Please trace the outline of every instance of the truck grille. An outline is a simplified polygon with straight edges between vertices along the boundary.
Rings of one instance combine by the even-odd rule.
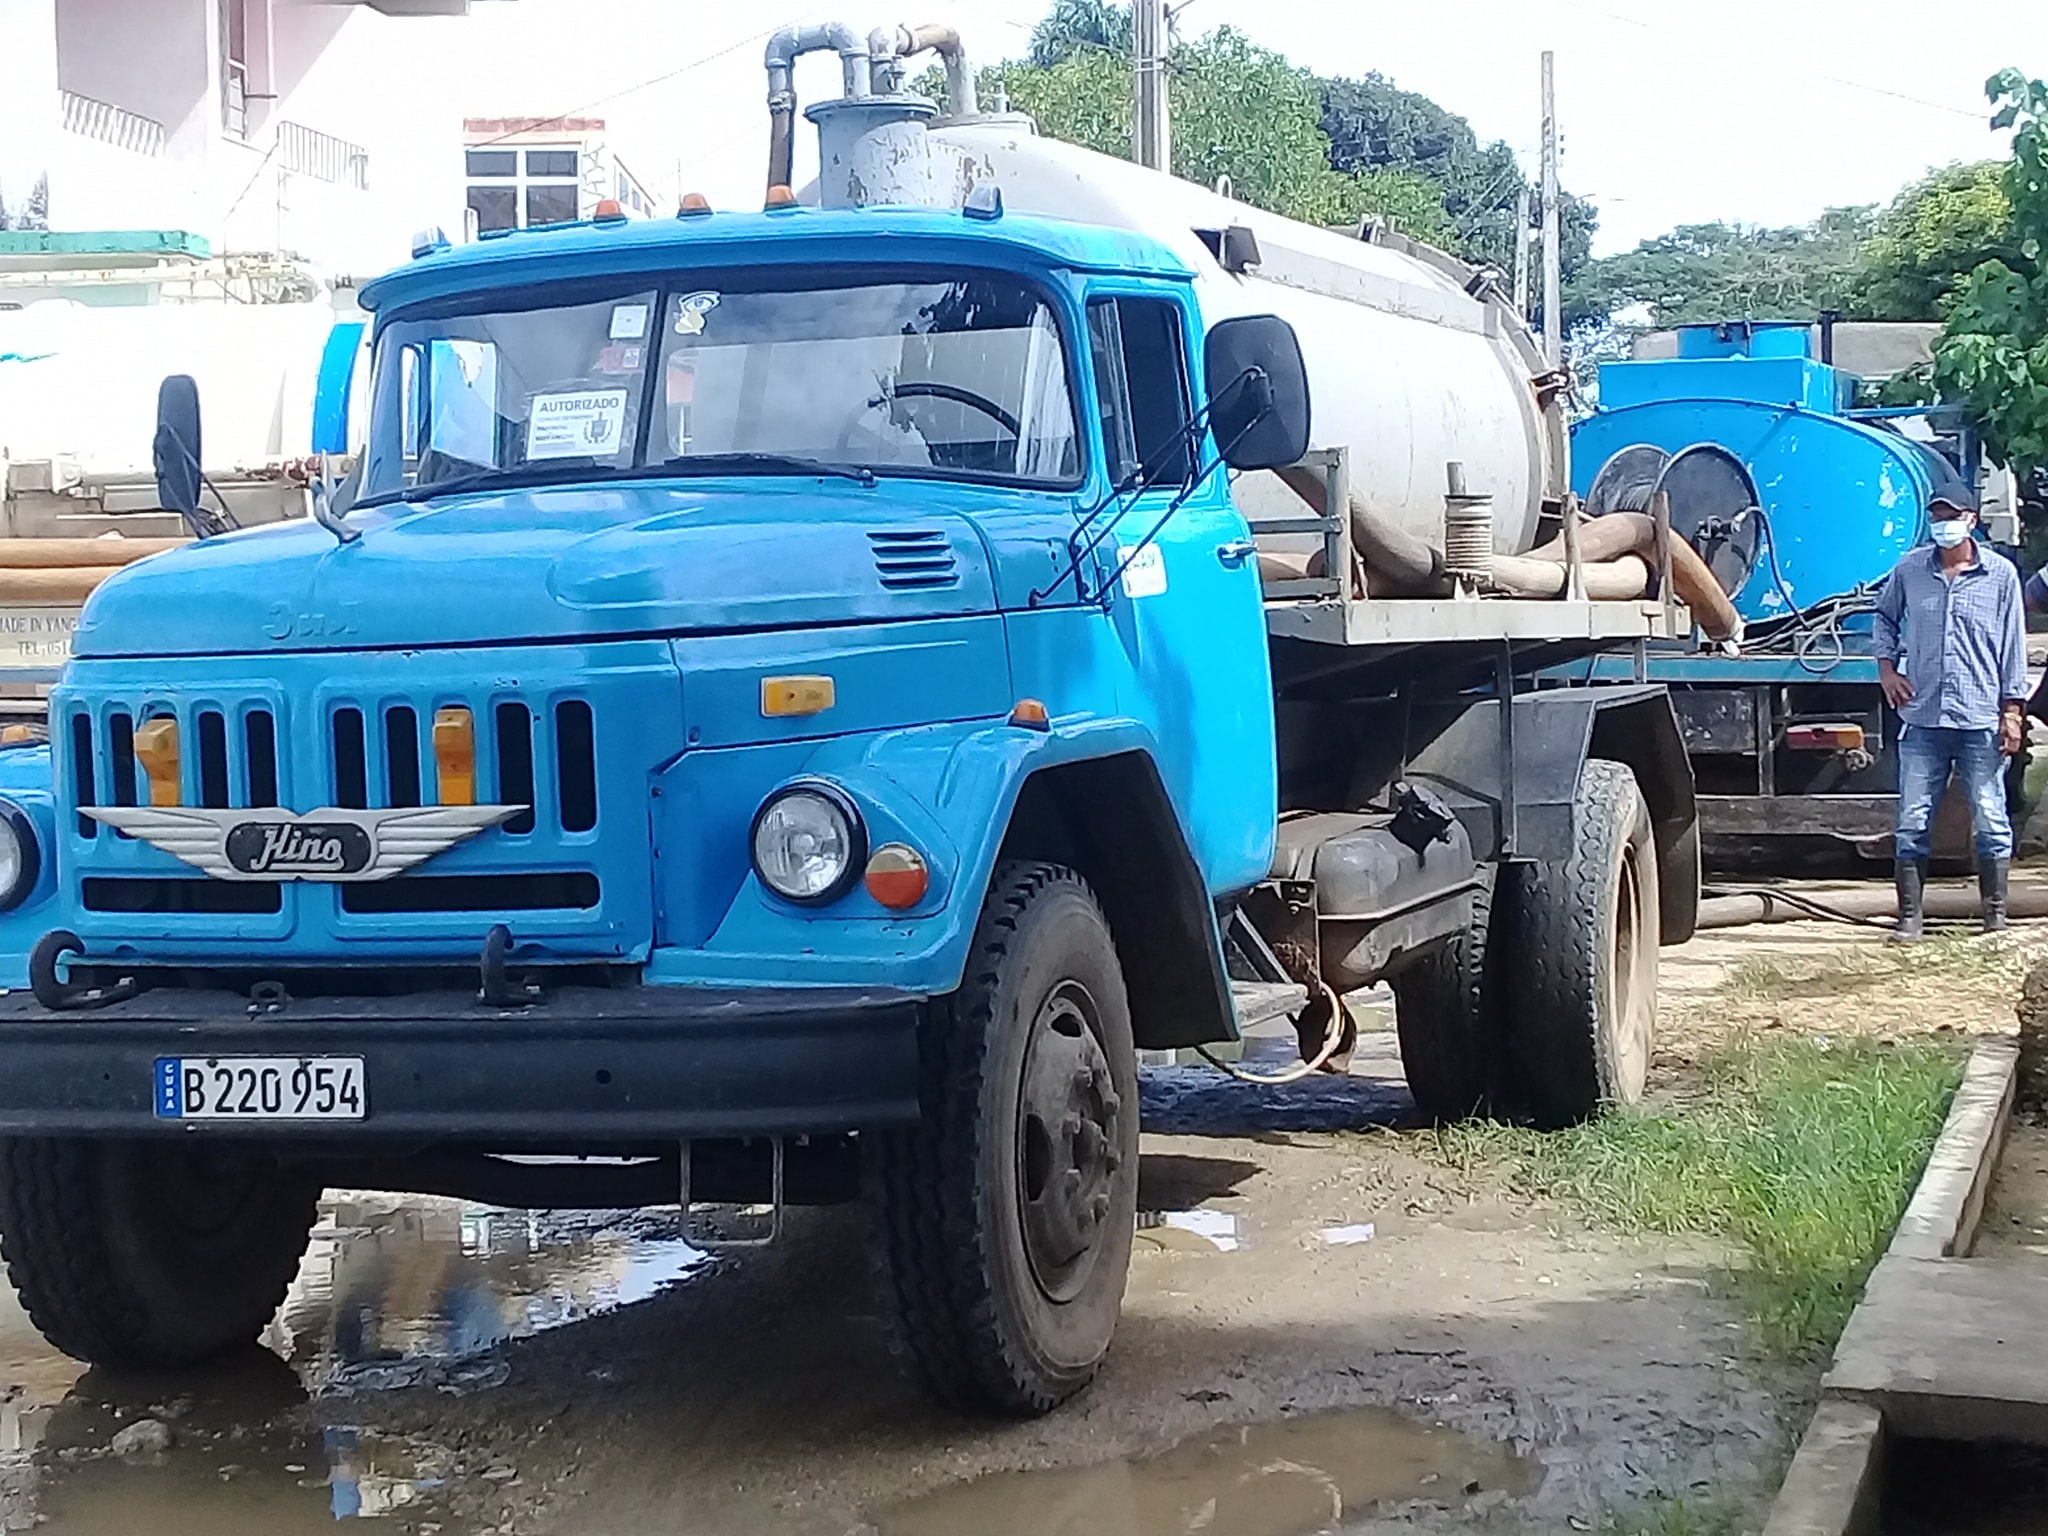
[[[308,810],[317,802],[350,808],[419,806],[434,800],[434,772],[429,737],[432,708],[390,703],[370,718],[353,703],[334,707],[325,723],[326,760],[312,786],[281,760],[277,717],[261,703],[228,712],[217,706],[146,708],[141,719],[176,716],[183,750],[181,802],[207,807],[265,808],[278,805],[280,783],[302,784]],[[475,711],[479,798],[528,807],[502,827],[512,837],[534,832],[543,815],[555,830],[574,834],[593,830],[598,816],[594,718],[588,701],[571,698],[538,712],[525,700],[504,700]],[[137,715],[117,707],[98,716],[79,707],[67,719],[70,784],[74,806],[135,806],[147,797],[147,787],[133,747]],[[536,807],[536,752],[551,753],[551,805]],[[76,827],[81,838],[124,837],[80,813]]]

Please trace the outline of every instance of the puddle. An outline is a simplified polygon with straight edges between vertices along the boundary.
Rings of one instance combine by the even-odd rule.
[[[1147,1459],[1073,1468],[993,1474],[895,1505],[871,1516],[880,1536],[1184,1536],[1307,1536],[1365,1516],[1376,1506],[1422,1499],[1455,1507],[1530,1494],[1542,1479],[1541,1467],[1502,1446],[1413,1421],[1389,1409],[1355,1409],[1211,1431]]]
[[[498,1362],[476,1360],[504,1343],[648,1299],[703,1268],[710,1260],[678,1237],[674,1212],[513,1212],[446,1201],[411,1202],[370,1196],[329,1200],[292,1290],[263,1342],[297,1367],[310,1389],[385,1390],[418,1384],[475,1389],[503,1379]]]
[[[456,1391],[494,1386],[508,1371],[499,1345],[655,1296],[707,1267],[709,1258],[680,1240],[675,1212],[516,1212],[446,1201],[343,1195],[327,1199],[302,1268],[259,1350],[217,1370],[156,1379],[86,1369],[41,1341],[10,1288],[0,1283],[0,1530],[36,1527],[52,1536],[295,1536],[363,1517],[463,1536],[441,1496],[466,1473],[449,1451],[426,1440],[367,1432],[350,1422],[362,1392],[425,1385]],[[115,1434],[144,1416],[168,1422],[173,1442],[159,1457],[127,1462],[107,1453]]]
[[[1243,1217],[1233,1213],[1197,1208],[1172,1211],[1140,1211],[1137,1218],[1137,1233],[1139,1243],[1170,1251],[1193,1252],[1231,1252],[1247,1246],[1250,1238],[1250,1223]]]

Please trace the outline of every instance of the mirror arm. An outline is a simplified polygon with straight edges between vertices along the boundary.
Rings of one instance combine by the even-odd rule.
[[[1077,597],[1082,601],[1099,600],[1121,575],[1123,567],[1092,596],[1080,584],[1081,563],[1112,535],[1135,503],[1129,500],[1097,529],[1094,525],[1104,510],[1126,496],[1132,496],[1150,486],[1152,472],[1177,452],[1189,454],[1200,463],[1199,444],[1209,428],[1217,404],[1264,371],[1252,366],[1243,371],[1189,418],[1182,428],[1083,516],[1069,542],[1069,561],[1044,588],[1034,588],[1027,599],[1034,606],[1048,598],[1072,575],[1077,581]],[[1220,457],[1187,478],[1165,516],[1170,516],[1222,461]],[[1271,410],[1259,413],[1232,437],[1231,448]],[[1154,537],[1165,519],[1133,551],[1133,555]],[[1076,543],[1093,529],[1085,543]]]
[[[224,498],[184,441],[176,432],[160,426],[152,445],[153,453],[160,452],[166,442],[173,445],[194,472],[203,488],[211,493],[220,509],[218,516],[210,516],[196,506],[193,510],[176,509],[196,539],[200,540],[240,527]]]
[[[1212,473],[1227,460],[1228,452],[1270,412],[1269,407],[1255,415],[1234,434],[1227,446],[1219,444],[1217,456],[1199,469],[1184,485],[1142,538],[1130,548],[1116,568],[1105,580],[1096,594],[1096,600],[1102,602],[1105,608],[1125,572],[1141,552],[1151,544],[1169,521]],[[1239,379],[1250,377],[1252,369]]]
[[[350,526],[340,513],[333,511],[328,484],[333,475],[329,454],[323,452],[318,455],[320,465],[319,474],[310,481],[308,488],[311,515],[320,526],[334,536],[340,545],[345,546],[361,538],[361,530]]]

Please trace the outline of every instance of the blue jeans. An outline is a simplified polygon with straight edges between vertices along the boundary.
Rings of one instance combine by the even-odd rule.
[[[1900,783],[1895,832],[1895,853],[1899,860],[1925,860],[1929,857],[1931,823],[1953,769],[1971,805],[1976,848],[1979,858],[2010,858],[2013,844],[2004,783],[2006,760],[1998,748],[1998,730],[1994,727],[1978,729],[1905,726],[1898,744]]]

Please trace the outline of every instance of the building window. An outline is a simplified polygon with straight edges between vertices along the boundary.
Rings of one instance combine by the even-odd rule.
[[[582,216],[581,151],[573,146],[526,149],[475,147],[465,151],[468,205],[475,214],[479,233],[570,222]]]
[[[270,0],[218,0],[219,44],[221,52],[221,101],[224,131],[245,139],[261,119],[261,105],[271,100],[270,65]]]
[[[576,221],[579,209],[579,188],[573,183],[562,185],[528,184],[525,193],[525,225],[531,227]]]
[[[473,185],[468,188],[467,198],[468,206],[476,215],[478,233],[519,228],[518,188],[510,186],[487,186]]]

